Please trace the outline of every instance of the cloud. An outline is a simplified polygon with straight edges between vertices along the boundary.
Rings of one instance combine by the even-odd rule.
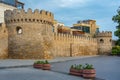
[[[116,26],[113,21],[112,23],[111,17],[112,19],[112,16],[116,14],[116,11],[120,5],[118,4],[120,4],[120,0],[96,0],[98,1],[94,0],[20,0],[20,1],[25,3],[25,9],[30,8],[34,9],[33,10],[37,8],[38,9],[42,9],[47,10],[53,13],[54,13],[54,15],[55,19],[61,22],[65,23],[65,25],[71,25],[72,27],[72,24],[76,23],[77,20],[91,19],[95,19],[96,20],[98,25],[101,26],[100,30],[111,30],[113,33],[115,29],[115,25]]]
[[[84,5],[89,1],[91,0],[60,0],[59,3],[59,5],[57,6],[62,7],[69,7],[70,9],[70,7],[83,6]]]
[[[47,7],[52,8],[70,8],[75,7],[73,8],[80,6],[82,6],[86,5],[89,1],[93,1],[91,0],[40,0],[42,1],[34,0],[20,0],[24,2],[25,2],[27,6],[31,5],[29,6],[35,7],[35,6],[40,7],[41,6],[42,7],[43,6],[47,8]],[[34,5],[33,4],[34,2]],[[28,4],[29,4],[30,5],[28,5]]]

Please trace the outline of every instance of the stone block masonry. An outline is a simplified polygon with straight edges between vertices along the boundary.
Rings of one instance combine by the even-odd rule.
[[[23,10],[12,10],[14,11],[7,10],[5,13],[5,19],[8,30],[8,43],[9,47],[8,48],[8,52],[9,58],[16,58],[29,59],[29,58],[33,59],[36,58],[34,59],[44,58],[45,54],[47,51],[45,45],[51,41],[48,42],[49,38],[47,37],[48,38],[47,42],[45,42],[46,36],[52,36],[52,26],[54,18],[52,13],[51,13],[47,11],[42,10],[40,11],[36,9],[33,13],[31,9],[27,9],[29,10],[26,12]]]
[[[54,34],[54,39],[55,45],[54,43],[55,47],[54,45],[55,49],[53,50],[55,50],[54,55],[58,57],[59,56],[64,57],[65,56],[67,57],[72,56],[70,57],[75,56],[81,56],[85,55],[83,56],[88,55],[94,55],[98,54],[97,45],[98,47],[97,40],[98,39],[93,38],[89,38],[85,37],[75,36],[68,34],[62,34],[58,33],[60,34]]]
[[[98,33],[97,37],[98,45],[98,50],[100,55],[106,55],[110,53],[111,53],[112,47],[112,32],[108,31],[103,32],[105,31],[100,32],[102,33]]]
[[[0,59],[3,59],[8,58],[8,34],[7,29],[4,23],[2,24],[0,24]]]
[[[5,11],[5,22],[4,26],[3,23],[0,28],[0,58],[5,58],[24,59],[50,59],[56,57],[83,56],[89,55],[106,54],[110,53],[111,51],[112,43],[111,45],[112,33],[110,32],[104,32],[97,34],[97,36],[96,38],[88,37],[83,37],[77,36],[70,34],[57,33],[53,32],[54,26],[53,27],[54,17],[53,13],[46,11],[42,10],[40,11],[37,9],[33,11],[30,9],[29,9],[26,11],[22,9],[20,10],[16,9],[14,10],[9,10]]]

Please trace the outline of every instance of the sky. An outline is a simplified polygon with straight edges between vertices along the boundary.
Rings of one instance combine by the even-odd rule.
[[[120,5],[120,0],[18,0],[20,1],[24,3],[25,3],[25,9],[31,8],[32,10],[37,9],[49,11],[53,13],[54,15],[55,20],[56,20],[63,23],[67,26],[73,27],[71,26],[76,23],[79,20],[87,20],[89,19],[96,20],[96,23],[99,27],[100,25],[100,31],[112,31],[113,35],[113,39],[117,39],[118,38],[114,36],[114,32],[116,29],[117,23],[115,23],[112,21],[112,17],[117,14],[117,10]]]

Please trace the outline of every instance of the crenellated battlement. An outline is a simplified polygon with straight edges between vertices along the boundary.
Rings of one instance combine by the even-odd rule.
[[[81,36],[76,36],[78,35],[60,33],[54,32],[54,15],[50,12],[44,10],[40,10],[36,9],[34,11],[30,8],[26,11],[22,9],[6,10],[5,13],[5,24],[0,24],[0,35],[1,43],[7,42],[4,44],[1,44],[0,46],[2,46],[3,47],[2,52],[6,56],[10,55],[9,56],[10,58],[35,59],[46,59],[50,57],[58,57],[63,56],[61,57],[75,56],[94,55],[98,54],[98,50],[100,54],[103,53],[110,52],[111,48],[111,44],[112,32],[108,31],[98,33],[96,38]],[[8,54],[7,52],[4,52],[8,50]],[[9,38],[8,36],[9,34]],[[5,45],[5,48],[4,46]]]
[[[32,9],[31,10],[30,8],[26,11],[22,9],[7,10],[5,12],[5,22],[8,23],[13,23],[28,22],[33,22],[44,23],[53,24],[54,17],[53,13],[43,10],[40,10],[40,11],[37,9],[36,8],[33,12]]]
[[[111,53],[112,45],[112,32],[110,31],[103,31],[99,33],[98,33],[97,37],[98,45],[98,51],[100,52],[97,52],[101,55],[105,55],[106,54],[107,55]]]
[[[81,41],[85,41],[83,42],[87,41],[88,43],[88,41],[92,42],[96,42],[97,40],[94,38],[86,37],[78,36],[67,34],[58,33],[57,35],[55,32],[54,36],[54,40],[58,40],[59,41],[60,39],[61,43],[63,41],[73,43],[81,43]]]
[[[98,32],[97,37],[112,37],[112,32],[110,31],[103,31],[99,33]]]

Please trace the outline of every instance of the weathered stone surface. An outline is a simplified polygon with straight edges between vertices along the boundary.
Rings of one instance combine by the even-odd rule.
[[[102,32],[97,35],[98,47],[98,51],[100,55],[107,55],[107,54],[111,53],[112,47],[112,33],[110,32],[105,31],[107,32],[102,31],[104,32]]]
[[[5,24],[1,24],[0,29],[0,59],[8,58],[8,38],[7,27],[6,29]]]
[[[111,44],[111,37],[112,33],[110,32],[103,32],[98,34],[97,38],[92,38],[76,36],[69,34],[63,34],[57,33],[57,34],[53,32],[53,23],[54,17],[52,13],[42,10],[43,11],[36,10],[32,12],[31,9],[27,9],[29,10],[26,12],[23,10],[12,10],[14,11],[7,10],[5,13],[6,28],[3,24],[0,30],[0,53],[0,58],[5,58],[8,56],[10,57],[8,58],[33,59],[51,59],[55,57],[59,57],[76,56],[97,55],[98,53],[101,54],[110,53],[112,45]],[[103,41],[105,42],[101,42],[101,38]]]
[[[67,56],[65,57],[70,56],[77,56],[90,55],[94,55],[98,54],[98,50],[97,46],[98,44],[97,43],[97,39],[92,38],[88,38],[84,37],[76,36],[65,34],[56,34],[54,35],[54,39],[55,45],[54,43],[55,47],[55,53],[54,51],[55,56],[63,56],[61,57]]]

